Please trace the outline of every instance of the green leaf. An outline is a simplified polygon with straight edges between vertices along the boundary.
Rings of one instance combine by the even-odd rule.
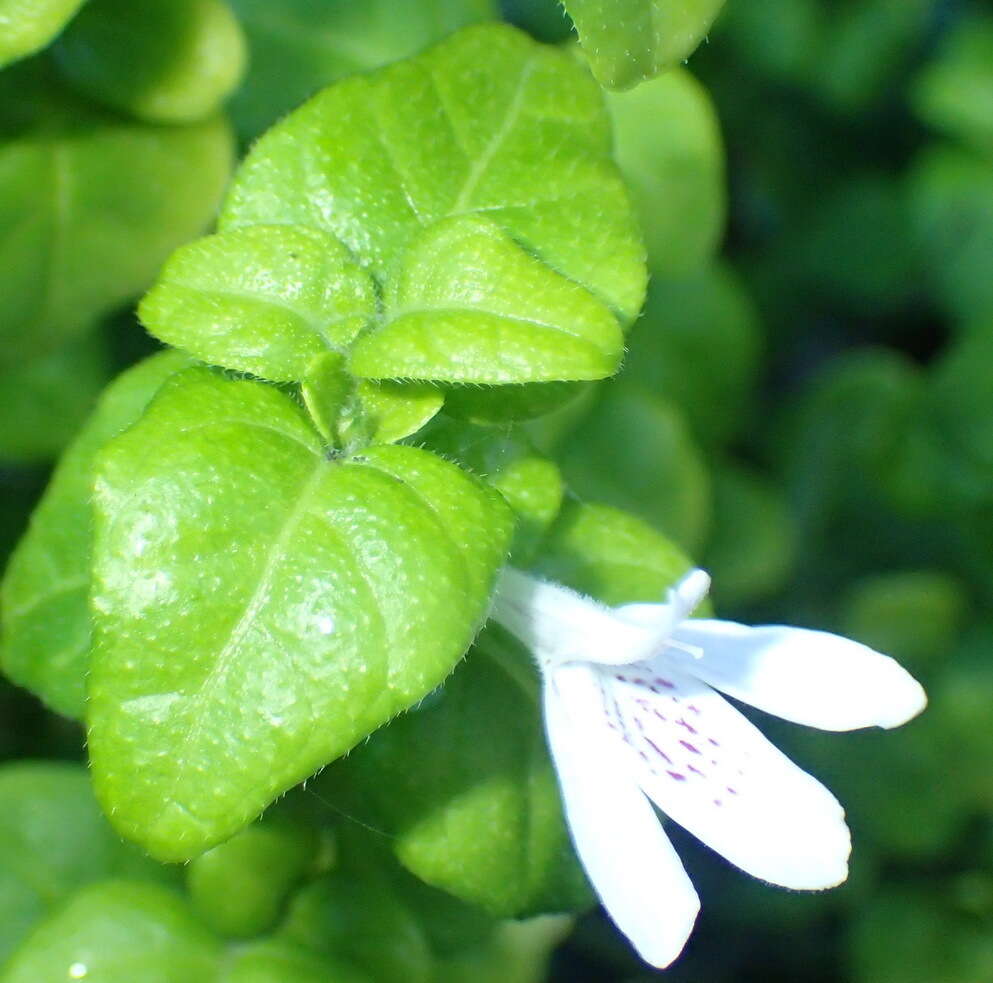
[[[629,92],[608,94],[607,103],[614,125],[615,148],[614,155],[632,193],[646,242],[650,270],[655,274],[678,275],[692,272],[714,255],[724,231],[726,204],[723,144],[716,110],[707,92],[690,73],[678,67]]]
[[[154,880],[165,876],[165,871],[122,843],[110,828],[94,799],[85,768],[73,764],[23,761],[0,768],[0,965],[29,931],[74,892],[86,885],[115,875]]]
[[[931,0],[861,0],[844,4],[836,11],[828,11],[819,31],[820,49],[809,64],[812,77],[806,82],[836,113],[853,115],[882,104],[893,88],[902,86],[908,67],[916,63],[915,53],[929,40],[934,29],[934,9]]]
[[[451,382],[502,383],[600,379],[617,370],[624,349],[621,328],[610,310],[582,287],[559,274],[520,247],[489,218],[466,215],[435,223],[411,243],[396,277],[390,284],[386,322],[360,339],[352,351],[350,371],[368,378],[414,377]]]
[[[63,29],[85,0],[0,0],[0,67],[36,52],[47,46]]]
[[[454,385],[446,387],[445,406],[448,414],[479,424],[507,424],[541,417],[574,403],[590,390],[590,384],[579,382],[552,382],[501,386]]]
[[[308,367],[300,387],[301,396],[313,423],[326,441],[338,448],[349,446],[353,431],[359,431],[360,443],[365,444],[369,442],[371,428],[354,401],[354,381],[345,369],[345,357],[338,352],[326,351],[315,357]]]
[[[342,449],[373,443],[392,443],[416,433],[439,412],[444,402],[444,394],[437,386],[425,383],[402,383],[391,381],[354,380],[346,370],[344,357],[334,352],[326,352],[313,360],[301,387],[302,396],[315,424],[329,442]]]
[[[329,953],[345,953],[377,983],[539,983],[544,980],[551,949],[563,938],[573,920],[567,916],[545,916],[523,921],[496,922],[490,915],[420,881],[405,872],[385,850],[383,838],[363,832],[354,824],[341,827],[342,867],[299,891],[281,934],[295,944]]]
[[[860,917],[853,921],[849,960],[852,983],[929,983],[938,979],[949,983],[968,983],[993,976],[993,946],[983,918],[956,905],[956,882],[932,877],[922,882],[892,880],[887,887],[875,891],[860,910]],[[981,868],[974,868],[976,876],[982,877]],[[988,887],[980,882],[981,889],[988,892]]]
[[[367,376],[511,383],[603,377],[616,369],[621,349],[619,329],[638,313],[644,294],[643,252],[623,184],[609,157],[609,123],[596,87],[569,55],[540,46],[507,26],[470,28],[419,57],[329,87],[260,139],[239,171],[221,217],[222,231],[257,224],[297,224],[319,229],[341,240],[375,279],[385,303],[379,319],[357,343],[350,369]]]
[[[511,554],[517,565],[524,564],[537,548],[544,534],[558,513],[565,493],[564,482],[557,466],[551,461],[540,455],[522,431],[499,428],[483,428],[441,416],[424,432],[424,445],[446,457],[455,460],[487,481],[501,493],[516,514],[517,524]]]
[[[344,75],[364,72],[408,56],[461,27],[477,21],[495,19],[500,13],[494,0],[420,0],[416,3],[397,4],[391,0],[365,0],[360,4],[339,2],[317,3],[312,0],[231,0],[249,41],[251,70],[232,101],[231,110],[241,138],[247,143],[319,89]]]
[[[689,57],[706,34],[724,4],[724,0],[564,0],[564,6],[573,20],[594,74],[602,85],[612,88],[627,88],[655,76]]]
[[[245,42],[237,20],[225,0],[143,0],[139,5],[127,0],[90,0],[53,49],[60,69],[77,89],[99,102],[152,123],[182,123],[198,121],[214,113],[238,84],[246,62]]]
[[[713,470],[714,523],[704,556],[704,565],[713,578],[716,594],[723,603],[732,607],[765,599],[786,586],[793,569],[795,558],[795,531],[783,492],[765,476],[739,465],[725,464]],[[897,655],[888,648],[882,648],[888,653]]]
[[[617,382],[606,388],[588,418],[565,439],[556,453],[568,486],[584,498],[603,500],[641,516],[691,552],[703,545],[711,519],[709,477],[699,450],[680,411],[650,390],[635,383]],[[618,434],[637,435],[635,439],[618,441]]]
[[[505,918],[537,912],[571,910],[589,905],[588,889],[572,852],[562,815],[556,778],[546,750],[540,714],[539,681],[529,656],[505,634],[488,628],[466,660],[436,695],[390,724],[320,778],[323,796],[343,798],[347,810],[388,833],[394,850],[402,864],[424,881]]]
[[[985,369],[993,352],[993,338],[984,324],[951,343],[935,362],[927,380],[922,409],[916,429],[926,442],[933,474],[931,483],[940,497],[932,504],[940,509],[978,506],[983,509],[992,501],[991,478],[993,474],[993,431],[989,408],[993,403],[993,398]]]
[[[549,962],[553,949],[569,934],[574,920],[567,916],[548,915],[521,921],[504,921],[490,938],[473,948],[452,955],[438,964],[437,978],[448,983],[541,983],[548,979]]]
[[[867,511],[866,502],[876,488],[885,491],[901,510],[919,514],[934,509],[947,493],[942,468],[942,453],[935,445],[935,414],[930,410],[920,414],[924,384],[919,368],[905,356],[890,349],[853,350],[826,364],[800,400],[787,407],[781,438],[782,467],[799,536],[799,555],[821,555],[820,574],[830,568],[829,557],[841,561],[849,572],[852,561],[865,563],[866,535],[879,535],[878,518]]]
[[[262,934],[274,928],[291,890],[304,876],[314,861],[318,840],[313,830],[299,824],[276,820],[254,824],[195,859],[187,868],[187,886],[191,904],[203,923],[220,935],[247,938]]]
[[[605,505],[569,501],[563,508],[544,544],[540,558],[534,565],[535,572],[612,605],[635,602],[660,602],[666,593],[693,565],[679,548],[640,519]]]
[[[138,424],[102,451],[97,471],[94,606],[96,638],[89,688],[89,747],[97,792],[118,828],[162,859],[187,860],[242,828],[278,795],[339,755],[439,683],[465,651],[485,614],[494,576],[506,554],[510,531],[509,509],[482,484],[427,451],[395,445],[368,448],[357,456],[330,459],[302,411],[287,396],[258,382],[226,380],[205,370],[192,370],[167,387]]]
[[[962,17],[943,39],[936,58],[927,63],[912,88],[912,102],[917,113],[925,122],[954,137],[961,137],[980,150],[987,152],[993,150],[993,17],[977,9],[973,14]]]
[[[916,244],[922,255],[922,263],[941,308],[952,317],[963,322],[984,321],[993,316],[993,279],[986,275],[993,262],[993,169],[986,157],[949,146],[935,145],[922,150],[907,176],[909,197],[916,231]]]
[[[952,574],[936,569],[892,571],[860,579],[852,584],[842,606],[842,629],[845,634],[894,657],[918,675],[932,673],[937,666],[952,653],[968,610],[968,596],[965,586]]]
[[[372,441],[376,443],[393,443],[417,433],[441,410],[445,399],[443,392],[439,388],[429,384],[403,383],[384,381],[360,380],[356,388],[357,397],[365,413],[373,422]]]
[[[399,894],[394,873],[377,852],[357,849],[356,836],[342,837],[345,845],[341,868],[305,886],[295,897],[281,934],[295,944],[342,957],[359,967],[376,983],[433,983],[433,956],[429,939],[421,922],[420,911],[412,908]]]
[[[917,301],[920,284],[920,248],[915,242],[905,188],[885,172],[848,175],[839,186],[822,192],[795,231],[793,240],[781,244],[784,268],[789,257],[788,277],[804,292],[832,295],[852,311],[877,316],[880,311],[901,311]]]
[[[174,893],[157,885],[109,881],[79,891],[67,904],[38,928],[15,953],[0,977],[3,983],[33,983],[81,979],[91,983],[216,983],[221,955],[219,943],[199,925],[182,900]]]
[[[0,292],[0,367],[52,350],[143,290],[171,249],[201,231],[211,217],[230,172],[231,148],[229,130],[219,118],[188,127],[161,128],[137,124],[95,110],[51,82],[34,61],[0,76]]]
[[[644,313],[631,332],[624,379],[637,382],[680,409],[699,442],[709,448],[725,443],[748,425],[750,404],[759,379],[763,341],[759,315],[743,284],[730,269],[719,264],[679,278],[656,277],[652,279]]]
[[[12,366],[0,375],[0,392],[4,393],[0,406],[0,459],[11,461],[39,461],[55,457],[72,438],[91,409],[110,374],[107,340],[102,332],[95,332],[75,339],[54,351]]]
[[[163,268],[155,285],[139,306],[139,315],[146,328],[165,342],[190,351],[204,361],[279,381],[301,381],[313,358],[324,351],[343,351],[377,311],[374,284],[339,241],[317,230],[288,225],[247,227],[203,238],[178,249]]]
[[[90,653],[90,618],[87,606],[91,561],[91,487],[94,456],[105,443],[136,421],[165,379],[190,365],[190,359],[177,351],[155,355],[118,377],[103,394],[96,409],[61,460],[25,534],[9,562],[0,594],[0,622],[3,640],[0,655],[4,672],[14,681],[35,693],[51,708],[70,717],[83,716],[85,678]]]
[[[236,954],[218,978],[218,983],[373,983],[371,978],[339,960],[317,955],[292,945],[271,939],[244,947]]]

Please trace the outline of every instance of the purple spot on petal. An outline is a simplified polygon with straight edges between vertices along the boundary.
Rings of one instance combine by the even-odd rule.
[[[689,763],[688,770],[696,774],[701,777],[706,777],[705,774],[693,765]]]
[[[691,704],[687,706],[689,710],[697,714],[700,714],[701,712],[699,708],[692,704]]]
[[[672,681],[661,678],[656,677],[654,683],[667,689],[675,689],[676,685]]]
[[[661,721],[666,722],[667,718],[657,710],[653,709],[653,712]]]
[[[727,790],[728,792],[733,795],[737,795],[738,793],[735,789],[729,786],[728,785]]]
[[[709,743],[713,746],[715,747],[719,747],[720,743],[716,740],[712,738],[708,738]]]
[[[677,726],[681,726],[687,730],[691,734],[696,735],[698,732],[694,727],[682,718],[675,722]]]
[[[664,759],[667,763],[672,764],[672,759],[663,751],[650,739],[646,738],[647,743],[654,749],[656,753]]]
[[[698,748],[689,742],[684,740],[680,740],[679,743],[685,748],[693,753],[698,755],[701,753]]]
[[[686,776],[680,773],[668,769],[667,774],[677,781],[686,781]]]
[[[715,806],[720,807],[722,806],[722,801],[719,799],[714,799],[713,801]]]

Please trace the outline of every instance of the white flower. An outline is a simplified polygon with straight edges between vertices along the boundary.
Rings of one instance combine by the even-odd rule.
[[[816,891],[845,881],[851,842],[842,807],[828,790],[784,756],[715,690],[788,720],[832,731],[902,724],[925,708],[926,696],[920,685],[895,661],[853,641],[823,632],[776,626],[750,627],[720,620],[686,619],[709,590],[709,576],[699,569],[688,573],[661,604],[633,604],[610,609],[567,589],[508,568],[502,576],[492,616],[531,649],[541,667],[546,731],[575,848],[607,912],[648,963],[664,968],[678,956],[690,934],[699,908],[699,899],[651,804],[745,872],[782,887]]]

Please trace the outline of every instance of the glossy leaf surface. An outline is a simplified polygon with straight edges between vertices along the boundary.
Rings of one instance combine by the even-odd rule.
[[[3,983],[37,983],[41,981],[85,979],[89,983],[188,983],[215,983],[222,953],[220,945],[197,921],[177,893],[155,885],[109,880],[80,891],[50,919],[40,925],[13,956],[0,977]]]
[[[200,239],[177,250],[163,268],[154,288],[144,297],[138,312],[144,324],[163,341],[192,352],[205,361],[277,381],[303,380],[311,361],[323,351],[343,351],[376,312],[375,285],[340,242],[316,230],[298,226],[280,225],[246,227]]]
[[[258,382],[232,382],[204,370],[192,370],[162,393],[141,422],[102,451],[97,474],[94,606],[97,640],[90,677],[89,742],[97,792],[119,828],[162,859],[188,859],[233,833],[259,813],[274,797],[339,755],[439,683],[466,649],[486,611],[491,583],[509,545],[509,512],[493,491],[434,455],[408,446],[372,447],[350,458],[330,459],[302,411],[283,394]]]

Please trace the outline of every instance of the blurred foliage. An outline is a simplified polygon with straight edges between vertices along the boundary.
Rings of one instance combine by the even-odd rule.
[[[697,934],[665,979],[681,983],[985,983],[993,978],[993,331],[993,11],[977,0],[730,0],[691,61],[629,91],[608,93],[616,151],[643,229],[652,276],[646,307],[628,335],[625,368],[617,382],[491,396],[485,389],[449,389],[444,412],[416,438],[495,483],[519,515],[514,559],[612,602],[656,599],[688,561],[660,532],[712,571],[718,615],[843,631],[906,662],[929,688],[930,710],[902,732],[823,735],[772,724],[779,742],[834,789],[848,809],[855,842],[853,877],[842,890],[804,897],[748,881],[675,830],[705,904]],[[120,842],[101,817],[82,766],[83,731],[10,684],[0,683],[0,983],[52,983],[82,965],[88,980],[271,983],[519,983],[653,980],[601,915],[586,916],[547,962],[573,924],[569,918],[502,919],[577,904],[587,895],[547,804],[556,794],[543,757],[530,666],[498,632],[487,631],[448,683],[306,788],[293,791],[265,818],[180,871],[151,863]],[[93,434],[128,426],[156,385],[112,389],[87,427],[82,426],[109,378],[152,350],[117,313],[132,306],[172,250],[210,226],[232,167],[233,133],[245,148],[268,126],[332,80],[404,57],[461,26],[500,14],[492,0],[345,3],[341,0],[188,0],[135,5],[115,0],[0,1],[0,144],[0,490],[0,548],[6,558],[22,535],[58,454],[78,436],[45,501],[85,564]],[[25,539],[4,596],[5,665],[62,713],[78,714],[88,637],[84,580],[63,596],[36,531]],[[623,85],[690,51],[646,43],[635,65],[607,12],[640,4],[567,3],[600,76]],[[546,41],[566,41],[572,24],[554,0],[506,0],[502,14]],[[359,796],[357,776],[385,761],[403,795]],[[27,614],[11,604],[26,562],[42,606]],[[501,711],[482,734],[467,708],[481,688]],[[67,690],[41,682],[50,660],[77,669]],[[719,3],[689,4],[700,35]],[[526,826],[535,839],[525,862],[515,852]],[[389,393],[361,397],[388,414]],[[418,424],[439,411],[432,389]],[[445,846],[457,827],[461,853]]]

